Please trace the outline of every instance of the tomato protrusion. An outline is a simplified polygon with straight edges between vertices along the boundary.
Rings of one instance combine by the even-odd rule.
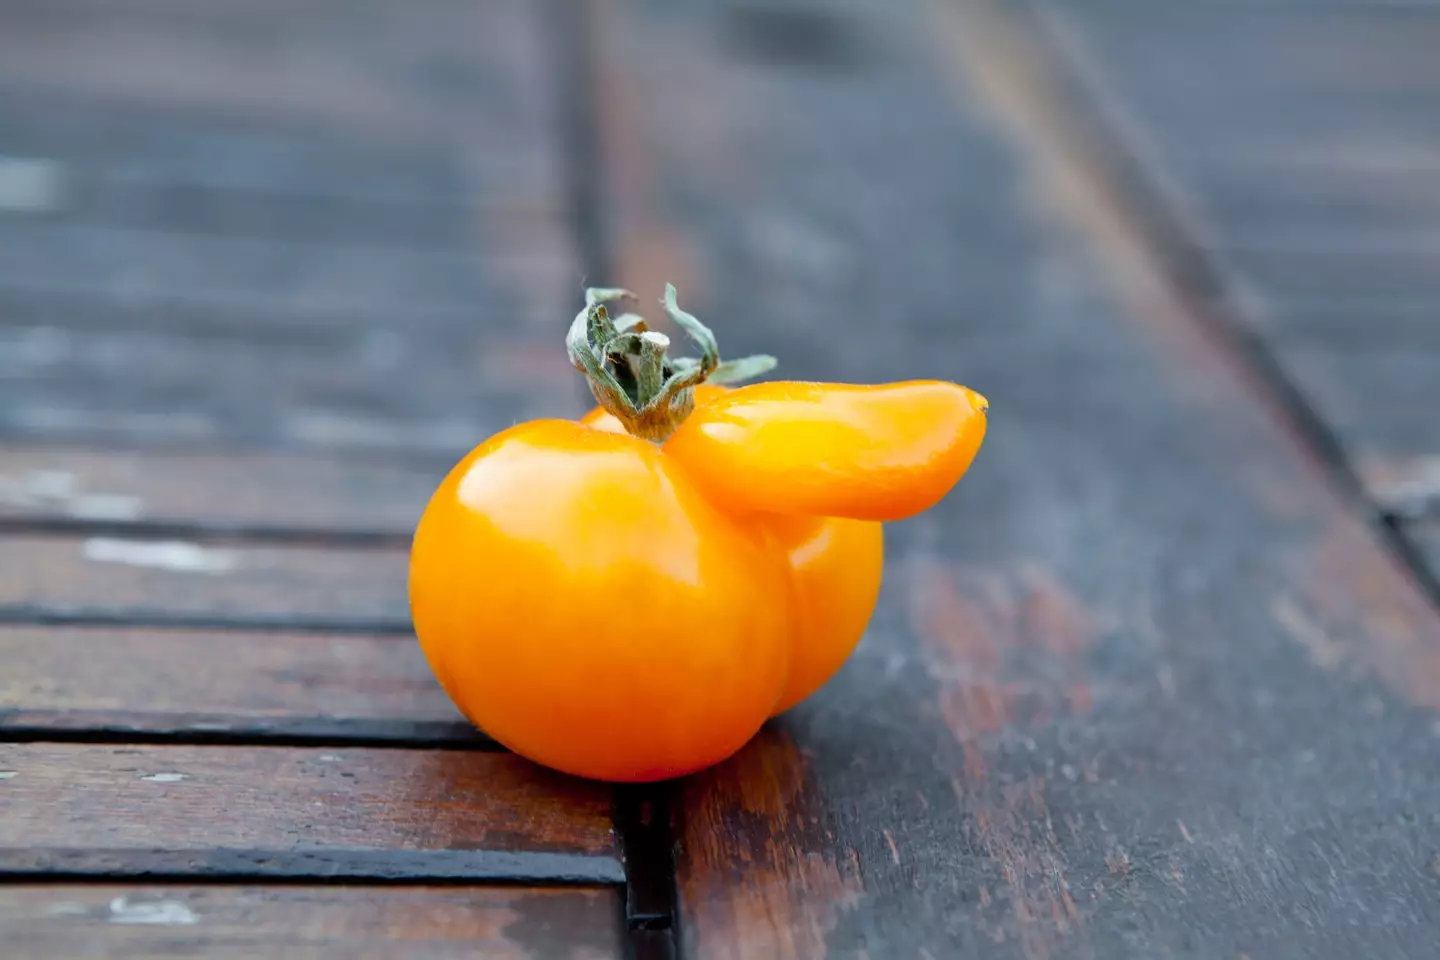
[[[665,452],[681,462],[711,498],[739,512],[798,514],[885,521],[904,519],[935,505],[970,467],[986,433],[988,401],[977,393],[957,384],[934,381],[912,381],[875,386],[790,382],[768,382],[737,388],[697,408],[664,443]]]

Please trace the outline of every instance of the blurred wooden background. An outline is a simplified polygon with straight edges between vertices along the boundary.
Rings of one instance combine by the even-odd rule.
[[[563,957],[1431,958],[1440,933],[1440,4],[1418,0],[670,0],[9,0],[0,9],[0,929],[7,956]],[[468,728],[433,682],[410,633],[404,580],[409,533],[434,484],[469,446],[521,418],[579,415],[588,399],[561,346],[585,284],[623,284],[655,298],[670,280],[732,353],[775,352],[787,379],[958,379],[992,400],[990,436],[968,478],[933,512],[890,528],[881,608],[853,661],[827,688],[719,768],[671,785],[614,790],[538,771]]]

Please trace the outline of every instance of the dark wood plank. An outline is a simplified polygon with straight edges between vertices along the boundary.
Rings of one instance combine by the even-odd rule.
[[[74,441],[390,449],[454,459],[481,437],[514,420],[569,412],[580,394],[558,345],[581,282],[568,233],[561,130],[537,10],[516,0],[476,4],[428,0],[403,15],[385,6],[314,0],[293,4],[225,2],[198,9],[164,0],[27,2],[0,11],[0,363],[0,435]]]
[[[679,785],[679,931],[688,956],[1252,957],[1428,957],[1438,926],[1436,737],[1440,617],[1334,492],[1309,451],[1278,422],[1229,355],[1091,218],[1058,224],[1050,215],[1094,194],[1050,155],[1019,149],[1004,134],[1028,137],[1011,71],[1028,62],[963,5],[833,3],[784,12],[794,43],[757,45],[752,39],[783,15],[764,5],[599,6],[601,129],[609,137],[622,283],[651,292],[668,276],[730,351],[775,350],[782,375],[866,382],[933,375],[965,382],[991,398],[991,432],[968,478],[933,512],[888,528],[886,584],[869,634],[834,682],[723,766]],[[661,253],[634,238],[665,236]]]
[[[20,876],[52,874],[112,876],[159,874],[169,876],[564,880],[610,884],[622,880],[605,787],[553,775],[511,754],[347,748],[137,746],[37,743],[0,745],[0,766],[7,816],[0,821],[0,872]]]
[[[48,326],[0,329],[0,348],[5,350],[0,431],[18,438],[179,446],[234,446],[408,453],[451,462],[491,433],[518,420],[544,416],[572,416],[583,410],[577,380],[553,331],[506,337],[478,326],[467,334],[439,336],[375,329],[294,341],[126,331],[71,333]]]
[[[239,452],[146,451],[143,455],[110,450],[65,447],[8,445],[0,448],[0,520],[28,524],[133,525],[143,527],[303,534],[350,533],[407,541],[424,507],[447,467],[406,458],[343,458]]]
[[[0,81],[7,94],[0,106],[0,132],[8,159],[40,165],[42,181],[41,201],[11,208],[21,215],[46,217],[82,211],[86,184],[103,184],[131,196],[172,189],[194,190],[238,200],[285,196],[297,201],[335,204],[335,209],[389,209],[405,215],[438,215],[437,225],[475,206],[528,209],[552,195],[557,163],[540,144],[494,137],[494,128],[472,132],[496,140],[488,150],[462,151],[454,138],[466,134],[458,128],[440,139],[391,135],[326,119],[298,126],[259,109],[244,117],[229,111],[203,111],[127,101],[100,93],[72,94]],[[172,230],[195,229],[192,211],[173,210],[160,222]],[[540,72],[542,64],[533,60],[523,70]],[[365,18],[353,21],[363,29]]]
[[[325,0],[209,3],[202,8],[169,0],[98,3],[91,0],[25,0],[7,5],[0,26],[0,85],[56,99],[67,98],[102,107],[126,107],[223,118],[233,125],[260,122],[285,130],[339,131],[383,145],[396,140],[447,146],[461,172],[476,159],[482,167],[509,158],[499,190],[526,166],[553,179],[558,169],[549,152],[558,133],[538,27],[531,5],[512,0],[478,3],[426,0],[403,11],[388,5]],[[246,166],[250,157],[240,153],[206,164],[211,178]],[[252,177],[274,169],[275,165],[249,164]],[[306,184],[326,183],[318,169],[306,177]],[[332,179],[345,180],[344,160]],[[363,191],[364,181],[354,180],[348,189]]]
[[[1400,519],[1413,520],[1431,516],[1440,517],[1440,456],[1421,456],[1423,457],[1395,459],[1374,457],[1359,462],[1359,468],[1365,476],[1365,483],[1387,507]]]
[[[57,886],[9,885],[0,889],[0,924],[11,960],[63,957],[134,958],[159,956],[353,958],[412,957],[427,960],[476,957],[599,960],[623,957],[616,891],[604,889],[531,889],[507,887],[210,887],[101,885]]]
[[[402,549],[346,549],[303,546],[259,546],[108,537],[16,536],[0,538],[0,611],[14,619],[46,614],[150,622],[204,622],[208,619],[283,626],[329,625],[333,628],[407,630],[409,621],[407,587],[408,553]]]
[[[494,301],[495,277],[523,271],[540,279],[563,280],[565,265],[555,253],[565,239],[553,231],[547,234],[528,224],[516,224],[510,249],[488,250],[488,245],[459,251],[418,250],[382,244],[345,246],[243,237],[207,236],[62,223],[19,223],[0,219],[0,285],[43,291],[73,291],[123,301],[169,297],[237,303],[255,310],[289,306],[391,311],[470,307]]]
[[[461,716],[436,682],[417,644],[405,638],[305,634],[212,632],[162,629],[0,627],[0,661],[7,665],[0,683],[0,737],[49,737],[97,733],[199,738],[327,738],[333,741],[422,740],[484,745],[486,740]]]
[[[1432,52],[1440,31],[1440,7],[1428,4],[1155,5],[1131,0],[1088,0],[1080,4],[1042,2],[1060,44],[1115,122],[1151,183],[1144,185],[1181,215],[1182,227],[1219,270],[1234,301],[1368,482],[1440,454],[1440,423],[1428,412],[1440,406],[1440,342],[1433,319],[1440,306],[1440,205],[1440,128],[1440,67]],[[1391,486],[1370,484],[1369,492],[1388,512],[1407,513],[1415,504],[1389,499]]]
[[[1432,576],[1436,582],[1440,582],[1440,521],[1431,520],[1405,525],[1402,529],[1417,545],[1428,566]]]

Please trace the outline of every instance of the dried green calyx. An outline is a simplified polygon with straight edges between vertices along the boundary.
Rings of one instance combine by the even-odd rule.
[[[669,318],[699,346],[700,358],[667,356],[671,341],[665,334],[651,330],[640,315],[628,311],[612,319],[609,305],[625,301],[638,302],[638,297],[627,289],[589,288],[585,294],[585,305],[572,324],[565,343],[572,364],[585,375],[595,399],[634,436],[657,442],[665,440],[694,409],[693,388],[704,382],[733,383],[763,374],[776,367],[776,358],[760,354],[722,363],[714,334],[696,318],[678,307],[674,285],[667,284],[662,304]]]

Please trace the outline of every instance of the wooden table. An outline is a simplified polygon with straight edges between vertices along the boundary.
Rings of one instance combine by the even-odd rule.
[[[624,2],[261,0],[20,0],[0,9],[0,950],[8,958],[104,956],[886,958],[1432,958],[1440,941],[1440,130],[1440,8],[1428,3],[1018,0]],[[669,279],[734,353],[777,352],[786,378],[961,380],[991,398],[991,434],[970,476],[934,511],[888,528],[886,584],[869,635],[834,682],[719,768],[674,784],[614,790],[537,770],[469,729],[435,685],[410,634],[405,589],[407,538],[434,483],[471,444],[520,418],[578,415],[586,398],[560,344],[586,281],[657,293]]]

